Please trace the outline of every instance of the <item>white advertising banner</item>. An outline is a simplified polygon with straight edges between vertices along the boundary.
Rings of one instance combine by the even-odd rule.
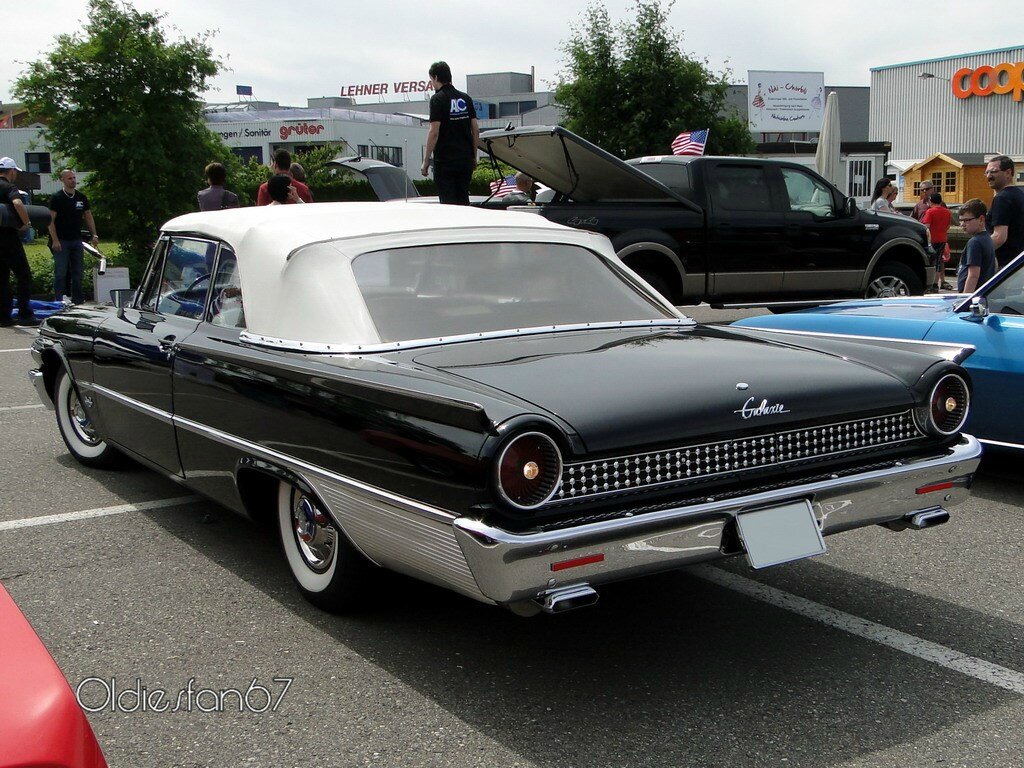
[[[822,72],[800,72],[752,71],[748,72],[748,117],[750,130],[754,132],[817,132],[821,130],[825,104],[824,77]]]

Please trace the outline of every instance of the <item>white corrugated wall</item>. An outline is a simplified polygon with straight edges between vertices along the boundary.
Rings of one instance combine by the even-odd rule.
[[[869,136],[871,141],[890,141],[892,145],[890,157],[894,159],[924,159],[937,152],[956,153],[1000,153],[1018,156],[1024,155],[1024,101],[1015,101],[1013,94],[996,94],[959,99],[953,94],[951,81],[954,73],[963,68],[975,69],[980,66],[1024,61],[1024,46],[879,68],[871,70]],[[926,72],[936,77],[924,80],[919,75]]]

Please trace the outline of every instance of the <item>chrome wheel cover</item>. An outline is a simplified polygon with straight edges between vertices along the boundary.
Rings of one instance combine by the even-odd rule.
[[[890,275],[884,275],[875,279],[869,284],[866,295],[867,298],[886,298],[910,296],[911,295],[909,287],[901,278]]]
[[[317,573],[326,572],[330,567],[336,555],[338,543],[338,533],[325,513],[317,507],[313,500],[301,493],[295,493],[291,509],[292,530],[298,550],[307,567]]]
[[[75,388],[71,387],[68,395],[67,408],[71,426],[79,440],[91,447],[99,446],[102,441],[98,436],[84,407],[79,399]]]

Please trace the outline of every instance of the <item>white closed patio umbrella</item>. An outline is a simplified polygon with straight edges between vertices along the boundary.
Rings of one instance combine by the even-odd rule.
[[[840,147],[841,141],[838,99],[838,95],[833,91],[828,94],[822,126],[819,137],[815,160],[818,172],[825,178],[834,184],[846,194],[841,177]]]

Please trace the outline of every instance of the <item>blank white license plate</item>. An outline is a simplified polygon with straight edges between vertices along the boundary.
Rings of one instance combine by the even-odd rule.
[[[826,547],[809,502],[802,501],[737,515],[737,523],[740,537],[747,552],[748,560],[753,568],[759,569],[826,553]]]

